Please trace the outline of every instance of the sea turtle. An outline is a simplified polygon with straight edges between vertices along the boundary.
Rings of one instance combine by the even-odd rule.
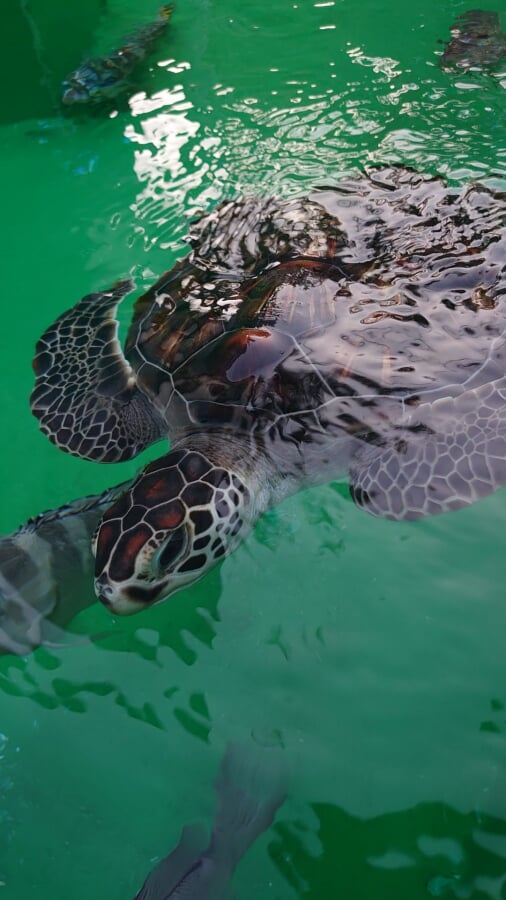
[[[189,239],[193,249],[136,302],[124,353],[118,341],[115,309],[132,284],[125,280],[106,291],[88,295],[53,324],[37,343],[32,408],[43,430],[56,445],[75,455],[103,462],[130,459],[155,440],[170,437],[171,451],[150,463],[104,515],[95,537],[95,591],[114,612],[131,613],[162,600],[201,577],[244,538],[263,511],[303,487],[348,475],[354,503],[371,513],[394,519],[412,519],[469,505],[506,482],[505,268],[506,252],[506,196],[482,185],[448,189],[443,180],[400,167],[383,167],[352,177],[299,199],[245,197],[226,201],[191,227]]]
[[[87,59],[63,81],[62,103],[66,106],[94,106],[108,102],[127,90],[129,86],[128,78],[137,65],[144,60],[166,29],[174,9],[173,4],[168,4],[161,7],[155,21],[139,28],[123,40],[122,45],[108,55]]]
[[[450,69],[454,68],[475,70],[490,69],[506,57],[506,35],[501,28],[498,13],[479,9],[473,9],[466,11],[459,15],[450,30],[452,36],[440,58],[440,64],[443,69]]]

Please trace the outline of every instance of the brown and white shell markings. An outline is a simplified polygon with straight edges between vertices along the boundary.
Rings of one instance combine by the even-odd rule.
[[[49,439],[72,454],[103,462],[131,458],[156,439],[169,437],[172,450],[148,466],[104,516],[96,536],[96,592],[115,612],[134,612],[195,581],[238,545],[264,511],[301,487],[348,475],[354,502],[371,513],[395,519],[412,519],[468,505],[506,483],[505,268],[506,197],[479,184],[451,190],[441,180],[396,167],[373,170],[297,200],[247,198],[225,202],[190,229],[191,252],[137,301],[124,355],[117,339],[116,307],[131,285],[121,281],[109,291],[87,296],[48,329],[37,345],[32,408]]]

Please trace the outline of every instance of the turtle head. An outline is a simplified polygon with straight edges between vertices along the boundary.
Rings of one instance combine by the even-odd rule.
[[[62,103],[66,106],[78,106],[98,104],[114,97],[118,92],[123,83],[116,67],[112,64],[108,66],[106,60],[97,59],[84,64],[70,74],[62,84]]]
[[[235,548],[253,525],[251,493],[239,477],[227,469],[213,463],[200,451],[185,449],[173,451],[147,466],[130,487],[104,515],[94,537],[95,569],[95,590],[100,600],[115,613],[130,614],[166,599],[170,595],[200,579],[226,554]]]

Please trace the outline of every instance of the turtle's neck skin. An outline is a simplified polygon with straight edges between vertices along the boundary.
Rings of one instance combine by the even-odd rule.
[[[271,460],[265,451],[251,435],[238,435],[232,432],[218,430],[202,432],[192,432],[180,437],[171,444],[171,450],[186,449],[201,453],[214,465],[237,475],[251,493],[250,517],[252,525],[268,509],[278,504],[284,499],[299,490],[301,486],[300,473],[289,473],[281,471],[277,462]]]

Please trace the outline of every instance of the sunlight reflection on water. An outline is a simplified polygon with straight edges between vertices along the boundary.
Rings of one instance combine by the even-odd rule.
[[[202,127],[196,116],[193,104],[186,99],[182,86],[178,85],[148,97],[142,93],[133,96],[130,101],[133,115],[141,117],[138,130],[133,123],[126,126],[124,134],[129,142],[141,148],[134,151],[134,170],[139,182],[144,185],[131,207],[136,217],[156,233],[149,238],[154,242],[159,240],[161,249],[176,247],[188,217],[220,198],[229,172],[221,165],[222,141],[219,136],[205,135],[199,142],[196,137]],[[161,109],[166,110],[155,115],[145,115]],[[188,202],[189,197],[193,198],[193,204]],[[170,231],[171,239],[165,240]]]

